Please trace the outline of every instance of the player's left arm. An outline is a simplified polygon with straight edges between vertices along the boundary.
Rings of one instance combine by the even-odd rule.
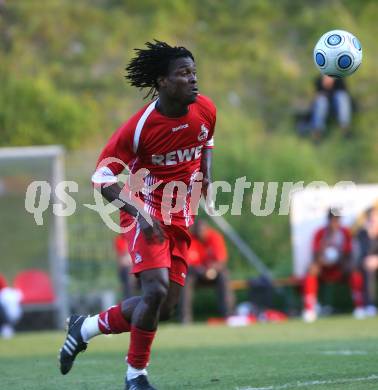
[[[204,197],[206,198],[207,196],[209,185],[211,184],[212,180],[212,149],[208,148],[206,148],[202,151],[201,164],[201,168],[200,168],[203,175],[203,181],[202,192]]]
[[[214,214],[214,204],[213,195],[211,191],[212,175],[212,164],[213,156],[214,140],[214,136],[216,121],[216,108],[213,102],[209,99],[205,97],[205,101],[206,111],[205,116],[207,117],[209,128],[209,132],[208,136],[207,141],[202,151],[201,164],[200,169],[203,175],[202,194],[206,201],[207,210],[209,214]]]

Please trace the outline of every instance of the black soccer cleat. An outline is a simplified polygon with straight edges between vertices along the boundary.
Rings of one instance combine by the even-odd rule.
[[[63,375],[66,375],[71,369],[74,361],[78,353],[86,350],[88,344],[84,342],[81,335],[81,327],[84,321],[87,317],[85,316],[73,315],[67,320],[68,324],[67,335],[64,343],[60,351],[59,356],[60,370]]]
[[[146,375],[140,375],[134,379],[130,380],[126,380],[126,385],[125,390],[157,390],[156,388],[152,387],[149,383]]]

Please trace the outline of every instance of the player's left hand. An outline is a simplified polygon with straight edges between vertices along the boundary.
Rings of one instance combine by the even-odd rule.
[[[215,203],[213,198],[213,194],[212,187],[210,180],[204,176],[202,184],[202,194],[205,200],[205,205],[208,215],[212,216],[216,214],[215,209]]]
[[[160,222],[155,218],[151,217],[152,222],[152,226],[142,215],[139,215],[138,220],[140,228],[145,237],[147,241],[147,242],[151,243],[155,241],[162,243],[166,237],[163,229]]]

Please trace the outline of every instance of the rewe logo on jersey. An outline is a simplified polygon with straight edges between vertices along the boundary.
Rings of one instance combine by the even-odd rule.
[[[198,136],[198,141],[202,141],[200,142],[207,140],[209,132],[209,130],[207,128],[203,123],[201,126],[201,130]]]
[[[172,128],[172,132],[176,132],[178,131],[189,127],[189,124],[185,123],[187,124],[185,124]]]
[[[163,165],[161,166],[175,165],[182,162],[187,162],[201,158],[201,152],[203,145],[198,145],[200,146],[184,149],[180,149],[163,154],[157,154],[151,156],[152,164],[155,165]]]

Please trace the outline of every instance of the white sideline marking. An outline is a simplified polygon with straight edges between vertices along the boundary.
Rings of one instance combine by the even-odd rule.
[[[298,381],[295,383],[288,383],[281,385],[276,385],[278,386],[273,385],[265,387],[244,387],[242,388],[238,387],[234,390],[277,390],[293,388],[299,388],[320,385],[327,385],[347,383],[360,382],[370,381],[374,380],[378,380],[378,375],[374,374],[366,377],[346,378],[342,378],[334,380],[320,380],[308,381],[302,382]]]
[[[321,354],[328,355],[340,355],[344,356],[361,355],[367,355],[367,353],[366,351],[358,350],[335,350],[333,351],[322,351]]]

